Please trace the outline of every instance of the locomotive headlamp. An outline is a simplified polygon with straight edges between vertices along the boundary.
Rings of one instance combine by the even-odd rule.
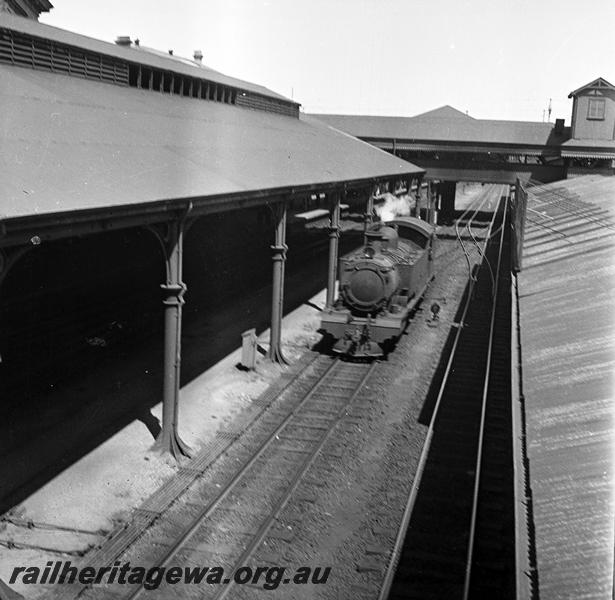
[[[366,246],[364,249],[364,256],[367,258],[372,259],[375,255],[375,250],[373,246]]]

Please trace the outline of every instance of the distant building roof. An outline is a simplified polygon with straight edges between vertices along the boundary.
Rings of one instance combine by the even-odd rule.
[[[460,111],[449,105],[445,105],[435,109],[422,113],[413,117],[415,119],[447,119],[470,120],[476,120],[467,114]]]
[[[615,86],[614,86],[604,79],[600,77],[593,81],[571,92],[568,96],[568,98],[576,97],[582,92],[590,90],[601,89],[615,90]]]
[[[603,140],[599,139],[595,140],[587,139],[570,139],[562,144],[561,149],[561,153],[562,157],[579,158],[615,159],[615,140]]]
[[[615,321],[613,313],[613,291],[615,287],[615,208],[612,201],[615,194],[615,178],[592,175],[570,179],[532,189],[529,196],[522,270],[518,275],[523,388],[527,426],[527,449],[533,504],[539,588],[540,600],[567,598],[611,598],[613,593],[615,506],[615,396]]]
[[[205,198],[249,192],[329,184],[337,182],[364,181],[425,173],[422,169],[317,121],[286,117],[269,112],[251,110],[233,105],[159,93],[25,68],[0,64],[0,137],[2,148],[0,155],[0,219],[180,199]],[[134,51],[118,49],[121,53]]]
[[[564,134],[556,135],[552,123],[475,119],[449,106],[445,106],[413,117],[363,116],[318,114],[312,116],[362,139],[391,139],[430,142],[439,142],[533,146],[557,146],[565,139]]]

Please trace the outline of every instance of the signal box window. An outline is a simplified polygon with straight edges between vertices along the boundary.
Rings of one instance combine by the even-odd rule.
[[[605,99],[599,99],[593,98],[589,100],[588,109],[588,113],[587,118],[590,120],[605,120]]]

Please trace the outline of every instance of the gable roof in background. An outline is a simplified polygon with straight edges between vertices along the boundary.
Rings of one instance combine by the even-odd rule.
[[[614,86],[603,78],[599,77],[593,81],[571,92],[568,96],[568,98],[572,98],[578,96],[582,92],[590,90],[600,89],[615,90],[615,86]]]
[[[445,106],[411,117],[403,117],[315,114],[311,116],[362,139],[392,139],[408,141],[439,142],[449,142],[530,146],[559,145],[568,135],[554,135],[552,123],[476,119],[450,106]]]

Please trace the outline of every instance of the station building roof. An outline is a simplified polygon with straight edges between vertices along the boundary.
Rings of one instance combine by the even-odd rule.
[[[591,82],[582,86],[579,88],[569,93],[568,98],[578,97],[581,93],[590,91],[591,90],[597,90],[601,91],[608,90],[612,91],[615,90],[615,86],[614,86],[603,78],[599,77]]]
[[[563,143],[561,147],[561,154],[563,157],[580,158],[600,158],[611,159],[615,158],[615,140],[608,140],[598,139],[594,140],[584,139],[570,139]]]
[[[615,504],[615,329],[614,297],[615,285],[615,178],[594,175],[575,178],[529,189],[522,271],[518,274],[519,316],[522,362],[522,383],[526,414],[530,483],[532,492],[540,599],[547,600],[561,598],[611,598],[613,591]]]
[[[55,27],[40,23],[34,20],[21,17],[7,13],[0,12],[0,29],[5,29],[27,37],[42,40],[49,44],[56,44],[56,47],[70,47],[79,49],[97,56],[103,56],[122,62],[144,65],[149,67],[196,77],[202,77],[214,82],[234,87],[291,103],[297,103],[265,87],[249,82],[228,76],[205,65],[192,60],[160,52],[153,52],[151,48],[137,46],[133,44],[126,46],[100,40]]]
[[[315,120],[264,110],[255,110],[233,104],[142,89],[0,62],[0,145],[0,220],[21,219],[34,216],[189,199],[204,203],[210,200],[257,193],[280,193],[343,183],[371,182],[423,174],[424,170]],[[19,19],[21,29],[51,36],[50,27]],[[55,31],[54,38],[76,42],[81,36]],[[135,50],[149,64],[166,59]],[[133,51],[106,45],[122,56]],[[185,66],[191,73],[200,71],[200,67]],[[100,42],[86,42],[94,49]],[[0,29],[8,23],[1,18]]]
[[[437,109],[411,117],[393,117],[383,116],[319,114],[313,116],[337,128],[363,139],[378,140],[390,139],[413,142],[412,149],[420,149],[421,143],[431,150],[433,142],[442,148],[442,144],[459,145],[494,145],[532,149],[539,147],[552,146],[556,147],[568,137],[564,131],[559,134],[555,133],[552,123],[476,119],[450,106],[444,106]],[[403,150],[403,145],[398,147]]]

